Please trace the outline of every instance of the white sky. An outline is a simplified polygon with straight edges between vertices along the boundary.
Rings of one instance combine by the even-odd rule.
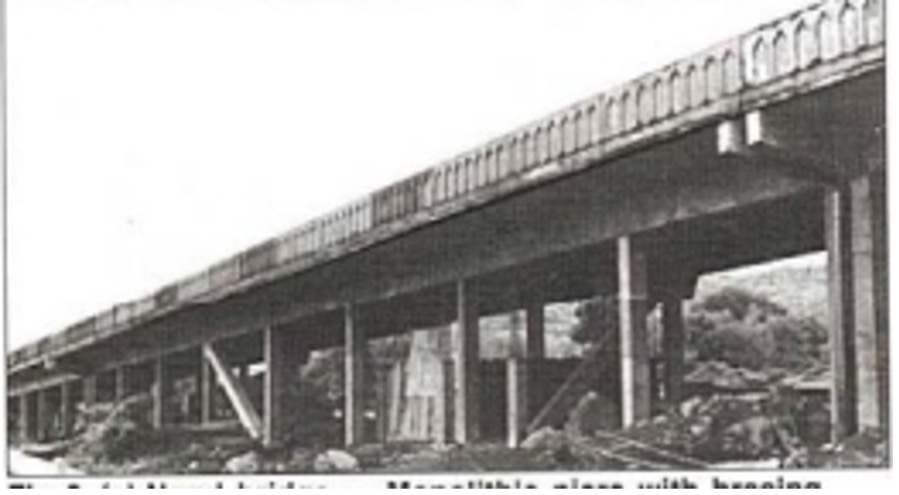
[[[118,303],[143,296],[176,279],[198,271],[238,251],[556,109],[813,2],[809,0],[660,0],[430,1],[219,0],[8,0],[8,260],[9,344],[16,347]]]

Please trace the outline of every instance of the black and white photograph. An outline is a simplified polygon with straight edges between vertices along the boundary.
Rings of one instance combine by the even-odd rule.
[[[3,190],[4,487],[9,488],[405,488],[846,489],[895,487],[892,448],[889,225],[887,15],[886,0],[0,0]]]

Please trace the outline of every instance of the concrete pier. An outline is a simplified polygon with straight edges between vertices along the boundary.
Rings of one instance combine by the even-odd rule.
[[[345,341],[345,406],[344,410],[345,432],[345,445],[354,445],[364,442],[365,436],[364,408],[365,404],[365,379],[366,337],[363,323],[359,320],[356,307],[348,304],[344,309]]]
[[[455,377],[455,441],[460,444],[466,444],[477,440],[480,432],[479,419],[480,368],[479,363],[479,329],[478,296],[477,292],[469,281],[459,281],[456,285],[457,320],[454,349]]]
[[[633,239],[629,237],[621,237],[618,241],[620,358],[621,362],[622,410],[622,423],[625,428],[650,417],[651,393],[648,342],[646,319],[648,310],[647,281],[647,262],[646,255],[640,247],[636,246]]]

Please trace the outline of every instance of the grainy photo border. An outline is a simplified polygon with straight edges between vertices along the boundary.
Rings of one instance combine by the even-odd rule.
[[[318,218],[336,205],[304,204],[311,219],[263,242],[245,243],[228,258],[188,277],[180,276],[143,298],[130,298],[95,314],[33,344],[11,345],[10,223],[9,36],[8,1],[0,0],[0,152],[2,156],[3,390],[3,483],[8,488],[366,488],[794,488],[857,489],[858,484],[895,488],[893,405],[897,396],[888,327],[890,275],[881,275],[892,252],[894,178],[886,169],[894,136],[887,123],[895,109],[854,108],[852,101],[888,103],[887,19],[878,41],[869,41],[863,18],[849,35],[836,23],[838,42],[830,59],[826,39],[813,38],[817,52],[807,61],[799,25],[834,5],[865,0],[822,0],[705,49],[641,74],[620,73],[572,105],[552,105],[554,112],[486,139],[475,133],[448,135],[445,142],[486,142],[454,152],[436,165],[381,173],[361,198]],[[695,459],[612,431],[611,422],[647,431],[688,409],[731,406],[712,382],[725,376],[752,382],[754,374],[734,365],[709,365],[701,389],[714,399],[684,402],[684,303],[699,294],[699,275],[810,252],[825,256],[827,323],[851,329],[827,334],[827,372],[807,379],[828,384],[831,427],[822,455],[840,457],[845,441],[875,423],[886,429],[886,466],[834,468],[737,464],[699,470]],[[254,465],[303,428],[284,418],[305,399],[286,373],[259,372],[258,356],[266,369],[289,370],[319,359],[340,374],[339,435],[350,445],[390,441],[389,392],[407,385],[408,365],[438,374],[440,390],[423,401],[425,433],[407,431],[416,441],[439,444],[438,455],[474,466],[456,471],[365,471],[365,450],[327,448],[310,454],[311,474],[292,474],[284,466],[295,460],[282,455],[272,473],[253,467],[215,475],[198,468],[186,474],[74,474],[60,461],[48,461],[62,473],[22,475],[13,474],[9,418],[16,417],[29,436],[30,408],[49,408],[38,380],[59,388],[52,398],[59,424],[34,430],[73,430],[75,405],[66,413],[71,393],[87,406],[107,397],[110,416],[131,406],[121,390],[145,386],[134,406],[159,431],[177,415],[188,429],[227,420],[265,448],[252,447]],[[514,457],[531,440],[572,470],[510,470],[508,461],[486,472],[459,452],[489,434],[496,448],[487,455]],[[366,340],[391,336],[398,326],[438,330],[378,346],[384,354],[418,345],[434,355],[415,363],[374,363]],[[576,352],[547,345],[543,332],[551,326],[545,308],[560,301],[579,301],[562,312],[582,330]],[[601,374],[583,363],[615,359],[614,385],[583,389],[562,414],[549,408],[580,374]],[[784,303],[736,291],[763,319],[785,317]],[[119,368],[99,371],[89,361],[107,358],[96,342],[119,341],[125,358]],[[183,404],[165,406],[164,393],[174,391],[176,378],[193,382]],[[502,344],[484,346],[478,332],[485,326],[512,330]],[[54,371],[63,366],[94,373],[78,377],[78,392]],[[229,322],[187,338],[181,330],[217,319]],[[740,232],[746,225],[783,220],[782,227],[765,226],[762,236]],[[794,44],[781,53],[779,32],[790,24]],[[812,333],[826,328],[798,317],[789,321]],[[601,185],[616,180],[634,192],[625,196]],[[822,138],[845,134],[848,152]],[[620,467],[606,470],[584,468],[585,459]],[[501,403],[501,409],[489,422],[480,410]],[[47,452],[67,439],[65,434],[45,440]],[[552,351],[573,362],[544,364]],[[297,2],[270,2],[266,7],[297,8]],[[820,122],[829,112],[852,122]],[[336,196],[359,198],[357,191],[334,189]],[[608,217],[598,226],[584,220],[600,213]],[[858,168],[839,165],[861,153]],[[515,9],[517,4],[493,2],[490,8]],[[601,401],[609,395],[619,401],[609,410]],[[72,348],[84,353],[80,358],[63,359]],[[406,454],[378,451],[377,460]],[[673,171],[683,164],[687,178],[677,179]],[[850,134],[870,127],[875,137]],[[697,220],[704,206],[710,227]],[[713,166],[696,165],[702,152]],[[213,420],[219,406],[233,411]],[[336,354],[316,353],[323,348],[341,348]],[[13,388],[22,402],[11,407]],[[408,263],[407,257],[427,259],[427,263]],[[125,330],[137,344],[126,346]]]

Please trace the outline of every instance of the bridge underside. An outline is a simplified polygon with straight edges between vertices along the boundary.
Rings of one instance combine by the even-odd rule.
[[[665,350],[666,369],[678,371],[684,354],[679,303],[691,295],[699,274],[820,250],[828,251],[831,343],[835,378],[832,391],[834,436],[841,437],[864,426],[887,427],[888,396],[883,72],[877,71],[822,90],[761,108],[736,111],[725,120],[615,156],[575,173],[422,227],[346,257],[221,300],[193,306],[15,374],[8,385],[24,437],[43,438],[53,417],[70,430],[72,402],[124,397],[133,390],[152,390],[157,399],[153,422],[164,426],[173,413],[162,404],[176,377],[197,376],[199,402],[195,420],[209,419],[211,390],[219,382],[250,434],[271,445],[282,442],[298,418],[290,405],[290,379],[311,350],[339,346],[346,347],[346,443],[362,441],[365,340],[457,322],[454,356],[453,437],[462,443],[478,439],[478,318],[523,309],[529,312],[529,342],[541,340],[543,305],[616,293],[620,306],[620,395],[622,426],[648,418],[653,392],[650,383],[645,315],[658,303],[674,316],[663,319],[673,347]],[[235,370],[257,362],[267,363],[261,397],[253,401]],[[511,427],[509,440],[515,444],[528,415]],[[527,358],[540,358],[540,345],[528,347]],[[527,387],[519,380],[509,380],[510,387]],[[676,375],[668,386],[677,388]]]

